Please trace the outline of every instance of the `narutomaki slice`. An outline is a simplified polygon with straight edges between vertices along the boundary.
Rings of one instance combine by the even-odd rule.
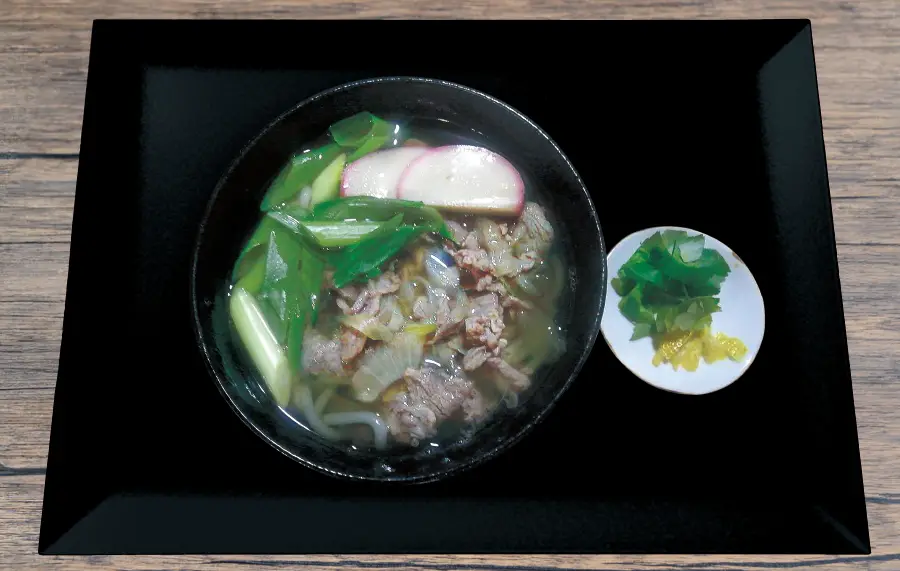
[[[353,162],[344,169],[341,185],[341,196],[357,196],[361,195],[382,198],[396,198],[398,183],[401,176],[412,162],[430,150],[424,147],[399,147],[375,152]]]
[[[414,160],[401,176],[397,197],[404,200],[419,201],[437,208],[460,212],[513,216],[520,213],[524,205],[524,182],[515,167],[505,158],[485,148],[467,145],[453,145],[434,148]]]

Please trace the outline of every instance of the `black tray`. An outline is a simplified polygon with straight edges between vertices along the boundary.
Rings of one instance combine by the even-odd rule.
[[[741,22],[96,22],[93,30],[62,342],[39,549],[48,554],[143,553],[577,552],[862,553],[870,552],[809,21]],[[276,115],[313,93],[352,80],[389,74],[426,76],[462,83],[505,100],[540,124],[569,156],[594,196],[608,246],[636,229],[671,224],[702,230],[734,247],[753,270],[766,301],[768,325],[763,347],[748,373],[732,386],[702,398],[657,391],[629,374],[600,341],[580,378],[547,418],[521,444],[479,468],[441,483],[399,488],[349,483],[316,474],[281,455],[248,430],[230,410],[209,378],[191,332],[188,277],[190,251],[207,197],[240,148]]]

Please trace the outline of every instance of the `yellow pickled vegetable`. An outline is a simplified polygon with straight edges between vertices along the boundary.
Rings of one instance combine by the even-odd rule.
[[[743,359],[747,352],[747,348],[740,340],[721,333],[712,334],[708,327],[698,331],[672,331],[662,336],[655,337],[653,341],[656,350],[652,362],[655,367],[667,362],[676,370],[681,367],[688,371],[696,371],[699,366],[701,359],[708,364],[728,358],[737,361]]]
[[[707,351],[714,360],[719,360],[727,357],[740,362],[747,353],[747,348],[739,339],[727,336],[718,332],[715,336],[709,336],[706,341]]]

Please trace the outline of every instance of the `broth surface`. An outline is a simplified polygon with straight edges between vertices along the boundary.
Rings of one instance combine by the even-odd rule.
[[[563,236],[545,198],[548,190],[535,188],[522,166],[497,153],[476,133],[465,133],[446,122],[359,114],[333,126],[323,138],[303,146],[272,180],[261,206],[261,221],[248,238],[218,303],[227,316],[215,330],[221,344],[235,347],[239,366],[276,402],[278,413],[302,429],[355,448],[382,450],[443,445],[466,438],[499,411],[518,407],[566,349],[565,324],[570,310],[568,265]]]

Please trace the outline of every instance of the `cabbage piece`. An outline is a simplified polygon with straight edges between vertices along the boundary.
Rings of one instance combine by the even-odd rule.
[[[400,330],[403,326],[405,322],[405,318],[401,310],[400,306],[396,297],[392,295],[382,297],[379,310],[377,317],[392,333]]]
[[[428,335],[436,331],[437,325],[433,323],[409,323],[403,328],[403,332],[406,333],[418,336],[424,342]]]
[[[357,331],[370,339],[381,341],[390,341],[394,336],[393,331],[376,316],[367,314],[354,314],[344,316],[339,320],[342,324]]]
[[[373,402],[389,386],[404,375],[407,368],[417,368],[421,365],[424,349],[424,340],[419,334],[402,332],[394,336],[391,342],[385,344],[364,355],[359,368],[353,377],[351,381],[355,398],[362,402]]]

